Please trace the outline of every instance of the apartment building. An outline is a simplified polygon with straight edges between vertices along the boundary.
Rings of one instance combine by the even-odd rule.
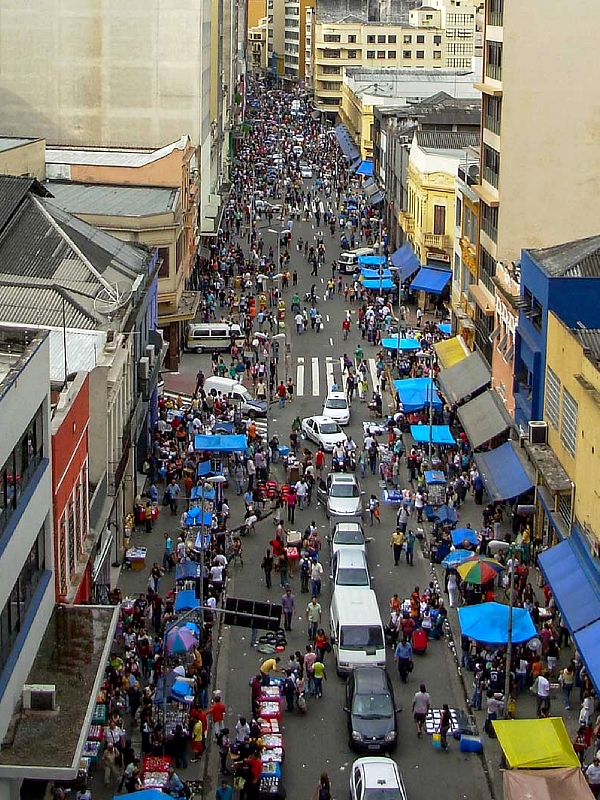
[[[597,234],[600,205],[600,183],[591,177],[600,173],[600,150],[595,136],[599,107],[596,69],[590,67],[600,34],[600,18],[595,0],[582,0],[575,14],[569,4],[549,4],[543,0],[489,0],[485,4],[483,77],[476,87],[482,92],[483,108],[480,181],[473,187],[480,200],[480,227],[478,251],[478,291],[472,295],[477,306],[476,341],[479,348],[497,330],[500,319],[485,310],[495,305],[495,278],[499,262],[508,268],[520,258],[521,248],[541,248]],[[561,58],[548,57],[560,52]]]
[[[440,7],[427,6],[410,12],[409,22],[402,24],[383,21],[370,21],[354,16],[332,20],[321,16],[318,8],[313,47],[313,86],[317,108],[331,115],[335,115],[342,103],[342,85],[345,68],[362,66],[377,69],[405,67],[428,70],[459,69],[470,71],[473,63],[475,28],[475,7],[465,3],[459,14],[443,4],[441,0],[433,0]]]
[[[305,83],[306,71],[306,53],[307,19],[309,15],[311,24],[315,8],[315,0],[285,0],[284,11],[284,71],[283,76],[285,80],[299,86],[303,87]]]

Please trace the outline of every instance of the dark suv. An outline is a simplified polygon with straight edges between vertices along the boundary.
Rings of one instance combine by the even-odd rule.
[[[396,709],[392,684],[385,668],[372,666],[355,668],[347,679],[345,710],[347,714],[349,735],[349,746],[353,749],[368,752],[382,752],[395,750],[397,740]]]

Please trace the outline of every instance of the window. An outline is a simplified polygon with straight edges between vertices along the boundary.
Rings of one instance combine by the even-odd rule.
[[[445,235],[446,229],[446,210],[445,206],[438,205],[434,205],[434,235]]]
[[[158,274],[158,278],[169,278],[170,254],[170,247],[158,247],[158,256],[162,261]]]
[[[492,241],[497,242],[498,211],[498,207],[491,207],[482,201],[480,205],[482,218],[481,221],[481,229],[489,236]]]
[[[403,58],[406,59],[411,59],[412,55],[412,51],[408,50],[404,50],[403,53]]]
[[[357,57],[357,51],[355,50],[349,50],[347,53],[347,54],[348,59],[356,59]]]
[[[329,43],[340,43],[341,41],[341,36],[338,34],[324,34],[323,39],[324,42]]]
[[[377,58],[380,59],[385,59],[385,51],[377,51]]]
[[[483,178],[489,183],[496,188],[498,188],[500,154],[494,149],[489,146],[484,144],[483,151]]]
[[[416,39],[416,43],[419,44],[424,44],[425,42],[425,36],[423,35],[417,35]]]
[[[488,25],[493,26],[503,26],[503,6],[504,0],[488,0],[486,4],[486,20]]]
[[[384,35],[378,35],[377,38],[377,43],[385,43],[386,41],[386,36]]]
[[[332,65],[324,65],[322,69],[322,74],[327,75],[339,75],[341,71],[341,67]]]
[[[44,456],[43,449],[43,407],[40,408],[9,456],[0,473],[0,535],[5,528],[13,512],[17,507],[23,492],[27,486]]]
[[[441,45],[442,41],[442,36],[440,35],[434,35],[433,40],[433,44],[438,46]]]
[[[447,57],[446,62],[446,67],[458,69],[472,69],[472,58]]]
[[[375,36],[373,35],[368,35],[367,38],[367,43],[370,44],[374,44],[376,40]]]
[[[340,50],[332,50],[326,49],[324,52],[324,58],[330,58],[339,59],[340,57]]]
[[[502,43],[493,41],[488,41],[486,44],[486,62],[485,75],[493,79],[500,81],[502,78]]]
[[[578,407],[577,403],[570,393],[565,389],[563,389],[562,415],[561,432],[561,440],[565,448],[570,455],[575,457],[577,434],[577,425]]]
[[[456,204],[455,209],[456,213],[455,218],[455,223],[456,227],[460,228],[462,221],[462,202],[460,197],[456,197]]]
[[[464,207],[464,217],[463,236],[469,240],[474,246],[477,242],[478,230],[478,223],[477,216],[466,204]]]
[[[416,53],[416,58],[419,59],[424,59],[424,57],[425,55],[423,50],[417,50]]]
[[[396,44],[397,40],[397,39],[396,35],[389,35],[388,38],[388,43],[391,44]]]
[[[387,55],[388,57],[388,59],[396,59],[397,55],[397,51],[395,50],[390,50]]]
[[[348,43],[356,44],[357,39],[356,35],[348,35]]]
[[[500,97],[496,97],[483,94],[483,105],[484,127],[496,134],[500,134],[502,100]]]
[[[441,51],[433,51],[433,60],[441,60]]]
[[[494,295],[495,288],[492,279],[495,275],[496,265],[496,261],[490,253],[485,248],[480,246],[480,257],[479,261],[480,265],[480,269],[479,278],[487,289]]]
[[[561,383],[558,377],[549,366],[546,370],[545,397],[545,415],[548,422],[555,430],[558,430],[560,417],[560,399]]]
[[[403,38],[403,43],[406,44],[412,44],[412,36],[410,35],[404,35]]]
[[[367,50],[367,56],[366,54],[367,59],[374,59],[375,57],[375,51],[373,50]]]

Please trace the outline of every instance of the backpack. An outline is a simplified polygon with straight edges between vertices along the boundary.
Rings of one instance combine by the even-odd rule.
[[[329,786],[324,785],[320,785],[319,787],[317,800],[331,800],[331,794]]]

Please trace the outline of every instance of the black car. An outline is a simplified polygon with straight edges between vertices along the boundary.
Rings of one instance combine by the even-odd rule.
[[[376,666],[355,668],[347,679],[346,694],[346,707],[349,735],[349,746],[353,749],[368,752],[392,751],[397,745],[397,736],[396,709],[392,684],[385,668]]]

